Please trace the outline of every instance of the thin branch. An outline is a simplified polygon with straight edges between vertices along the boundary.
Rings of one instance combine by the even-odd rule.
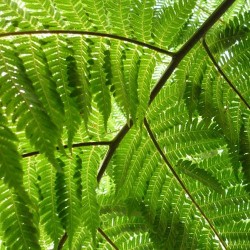
[[[50,34],[64,34],[71,35],[85,35],[101,37],[109,38],[117,40],[124,41],[134,44],[142,46],[161,53],[165,54],[169,56],[173,56],[175,53],[166,50],[155,46],[150,44],[149,44],[139,41],[129,38],[124,37],[117,35],[104,33],[98,32],[85,31],[67,30],[42,30],[40,31],[24,31],[12,32],[4,33],[0,34],[0,37],[19,36],[27,35]]]
[[[123,127],[117,135],[113,140],[110,145],[109,149],[100,167],[98,172],[97,179],[98,183],[99,183],[104,173],[105,172],[108,165],[116,149],[119,145],[121,141],[128,132],[132,126],[134,122],[130,121],[130,126],[129,128],[128,124],[124,125]]]
[[[119,248],[114,244],[112,240],[110,240],[110,239],[101,228],[98,228],[98,231],[107,241],[115,250],[119,250]]]
[[[63,247],[68,237],[68,236],[67,232],[65,232],[60,240],[58,245],[57,250],[59,250],[63,249]]]
[[[104,145],[108,146],[113,142],[111,141],[99,141],[95,142],[85,142],[77,143],[72,145],[72,148],[75,148],[87,146],[97,146]],[[35,151],[31,152],[22,154],[22,158],[25,158],[40,154],[40,152],[38,151]],[[68,145],[63,145],[63,148],[68,148]],[[59,147],[56,147],[56,150],[59,150]]]
[[[227,249],[227,245],[226,244],[219,234],[216,229],[213,225],[212,223],[206,215],[201,208],[187,188],[184,183],[178,175],[172,165],[163,152],[160,147],[146,119],[145,117],[144,122],[144,124],[149,135],[156,148],[164,161],[168,167],[175,178],[182,188],[186,193],[194,205],[200,213],[204,218],[209,225],[212,230],[217,237],[220,242],[220,243],[223,248],[223,249]]]
[[[119,249],[113,242],[106,234],[101,228],[98,228],[98,231],[107,241],[114,249],[119,250]],[[65,243],[68,238],[68,236],[67,232],[65,232],[60,240],[58,245],[57,250],[59,250],[63,249],[63,247]]]
[[[194,46],[208,31],[217,21],[228,9],[235,1],[236,0],[226,0],[220,4],[218,7],[208,18],[201,26],[191,37],[180,49],[172,58],[172,60],[164,73],[152,91],[150,97],[150,103],[152,102],[162,88],[173,72],[177,67],[181,61]]]
[[[233,84],[227,76],[223,71],[216,61],[205,40],[205,38],[203,38],[202,41],[203,46],[209,57],[218,71],[224,79],[232,89],[238,96],[243,103],[245,104],[248,109],[250,109],[250,105],[242,95]]]
[[[174,54],[170,63],[162,76],[156,84],[152,91],[151,90],[149,105],[150,105],[164,85],[181,61],[187,54],[195,45],[208,31],[216,22],[227,10],[236,0],[225,0],[211,15],[187,42],[182,46],[178,52]],[[99,169],[97,180],[100,181],[115,151],[123,137],[127,134],[132,126],[132,122],[129,128],[126,123],[121,131],[121,137],[118,143],[112,146],[108,152],[102,164]],[[117,136],[119,137],[120,132]]]

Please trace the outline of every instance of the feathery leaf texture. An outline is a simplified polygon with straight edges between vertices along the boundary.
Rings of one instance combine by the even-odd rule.
[[[12,187],[21,188],[22,184],[23,174],[22,166],[20,162],[20,156],[18,152],[17,148],[15,144],[15,141],[17,141],[17,138],[13,132],[5,125],[6,123],[6,119],[0,112],[0,149],[1,147],[0,154],[0,175],[6,183],[10,188]]]
[[[14,249],[144,249],[156,250],[169,249],[250,249],[250,197],[250,71],[249,55],[250,42],[249,29],[250,25],[249,2],[244,0],[213,0],[205,3],[201,0],[69,0],[2,0],[0,4],[0,249]]]

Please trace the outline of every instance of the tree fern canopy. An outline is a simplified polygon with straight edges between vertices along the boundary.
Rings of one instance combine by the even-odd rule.
[[[250,59],[250,0],[164,0],[2,0],[0,4],[0,224],[0,249],[147,249],[250,249]]]

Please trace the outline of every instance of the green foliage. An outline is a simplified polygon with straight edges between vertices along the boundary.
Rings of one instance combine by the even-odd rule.
[[[249,199],[250,183],[250,70],[249,1],[240,0],[233,4],[233,0],[203,2],[199,0],[70,0],[3,0],[0,6],[0,249],[7,249],[157,249],[250,249],[250,203]]]

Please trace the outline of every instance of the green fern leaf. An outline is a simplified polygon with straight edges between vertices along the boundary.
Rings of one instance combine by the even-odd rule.
[[[114,172],[114,181],[116,185],[117,195],[117,199],[124,199],[124,198],[121,194],[125,195],[127,194],[126,190],[123,190],[124,181],[126,181],[130,166],[133,155],[136,151],[141,142],[141,135],[142,137],[141,131],[136,131],[135,129],[130,131],[130,132],[123,141],[122,143],[122,147],[118,149],[115,155],[114,156],[114,165],[115,163]]]
[[[81,124],[81,117],[76,103],[74,99],[70,95],[73,90],[69,85],[68,77],[67,72],[67,64],[65,60],[67,56],[71,55],[71,51],[68,47],[67,39],[62,36],[57,36],[55,37],[49,37],[42,40],[44,44],[43,46],[44,50],[51,73],[52,71],[52,76],[57,85],[57,90],[60,95],[61,99],[63,102],[65,115],[64,116],[64,124],[65,124],[68,136],[68,140],[67,142],[69,149],[71,149],[72,143],[75,135],[78,129]]]
[[[77,250],[81,248],[82,248],[83,245],[84,247],[88,245],[88,242],[90,246],[91,244],[91,235],[88,231],[86,227],[80,224],[76,230],[72,244],[71,249],[73,250]]]
[[[245,115],[244,113],[244,123],[242,126],[240,134],[240,153],[242,164],[245,181],[247,185],[247,189],[249,190],[250,186],[250,168],[249,170],[250,162],[250,120],[250,113],[248,112],[247,111]]]
[[[54,246],[57,246],[60,238],[63,234],[63,228],[60,222],[57,211],[57,204],[56,202],[57,198],[55,188],[56,176],[56,172],[44,158],[38,156],[36,160],[38,177],[38,182],[40,190],[40,204],[39,202],[41,221],[41,225],[44,225],[45,231],[50,237],[54,244]],[[46,223],[49,221],[51,223]]]
[[[112,33],[114,33],[122,36],[129,37],[131,36],[131,32],[132,28],[130,25],[129,17],[130,11],[131,0],[120,0],[116,1],[107,1],[107,7],[109,19],[111,25]]]
[[[1,214],[0,220],[2,225],[2,228],[4,232],[4,238],[8,247],[11,249],[41,249],[38,242],[39,232],[33,216],[30,211],[29,208],[22,198],[12,189],[7,189],[5,185],[2,182],[0,185],[0,189],[2,197],[3,198],[0,204]]]
[[[25,2],[25,8],[21,8],[28,11],[29,9],[28,13],[42,24],[42,28],[41,25],[39,28],[47,29],[60,28],[65,27],[66,23],[60,13],[55,6],[55,4],[51,1],[46,1],[42,2],[38,0],[34,0],[36,1],[29,1]],[[23,17],[25,18],[26,11],[22,11],[25,13],[22,13]]]
[[[241,0],[210,1],[194,0],[36,0],[0,0],[0,196],[0,248],[5,249],[128,249],[249,249],[250,207],[249,193],[250,173],[250,134],[249,105],[250,100],[249,75],[250,64],[249,1]],[[62,171],[56,172],[52,164]]]
[[[216,192],[223,193],[224,188],[223,187],[217,179],[207,171],[203,169],[202,169],[188,161],[179,161],[177,164],[177,168],[179,172],[191,177],[192,178],[197,180],[210,188],[211,188],[216,191]]]
[[[87,53],[86,55],[87,47],[87,46],[85,42],[80,38],[74,38],[73,43],[73,44],[79,48],[81,47],[81,51],[74,51],[75,55],[73,56],[71,55],[66,58],[67,64],[67,72],[68,76],[69,86],[73,88],[71,95],[75,100],[77,104],[79,110],[82,116],[86,127],[87,127],[88,119],[91,108],[91,96],[89,84],[87,78],[87,74],[88,74],[86,61]],[[83,57],[85,60],[82,60]]]
[[[55,184],[57,203],[57,209],[58,213],[61,223],[69,238],[69,246],[71,247],[73,237],[76,229],[81,221],[81,213],[79,213],[81,206],[81,200],[80,200],[77,192],[78,188],[74,180],[75,169],[74,168],[74,159],[70,159],[66,158],[62,162],[62,158],[58,158],[59,163],[64,172],[57,172],[56,177]]]
[[[141,235],[147,232],[147,229],[144,223],[143,217],[141,216],[127,216],[126,213],[117,211],[113,211],[110,213],[105,213],[101,216],[103,223],[103,228],[105,229],[105,233],[110,237],[116,246],[122,249],[129,246],[125,239],[129,239],[129,237],[132,241],[131,244],[135,244],[134,240],[131,239],[137,236],[135,235]],[[102,249],[106,249],[107,246],[108,248],[108,243],[105,243],[101,245]],[[112,222],[112,227],[111,225]]]
[[[209,44],[210,50],[211,50],[213,54],[218,54],[222,52],[223,52],[229,48],[237,41],[244,39],[248,36],[249,31],[249,27],[243,24],[249,23],[250,19],[250,14],[248,11],[244,11],[237,16],[233,16],[228,22],[223,25],[223,29],[221,29],[221,26],[217,27],[216,31],[212,33],[209,34],[207,38]]]
[[[104,55],[108,53],[107,47],[109,46],[105,43],[105,40],[100,39],[100,40],[94,43],[91,53],[91,56],[95,59],[90,71],[91,76],[90,81],[92,92],[95,96],[94,95],[94,100],[96,101],[98,108],[102,114],[103,116],[105,129],[107,130],[107,122],[111,112],[111,98],[109,89],[108,84],[109,84],[107,76],[108,76],[106,72],[104,71],[106,64],[105,66],[106,55]]]
[[[31,80],[37,95],[51,118],[52,121],[57,127],[58,132],[61,132],[64,118],[64,111],[62,102],[59,94],[56,88],[56,84],[53,79],[44,53],[41,47],[41,42],[37,38],[33,38],[29,37],[24,43],[23,37],[19,43],[18,39],[16,42],[17,48],[16,48],[20,55],[19,57],[21,58],[27,74],[27,77]]]
[[[149,154],[150,155],[152,149],[152,145],[149,140],[145,140],[139,138],[139,141],[135,144],[135,149],[136,149],[131,158],[130,160],[128,156],[127,157],[127,163],[126,161],[127,166],[123,166],[124,170],[122,171],[121,178],[119,185],[117,187],[119,190],[119,186],[121,186],[120,190],[118,191],[118,195],[120,198],[123,197],[128,197],[129,193],[131,192],[135,192],[136,196],[139,194],[136,193],[138,190],[134,188],[140,188],[134,185],[138,177],[138,174],[142,171],[142,166],[144,166],[144,162],[148,155]],[[144,175],[139,181],[141,185],[142,184],[148,180],[142,179],[146,177]],[[134,144],[130,142],[130,148]],[[150,170],[149,169],[145,170],[143,169],[145,171],[150,172]],[[129,154],[132,151],[128,151]],[[118,172],[118,168],[117,166],[117,170]],[[137,135],[134,136],[137,137]],[[118,157],[120,156],[115,156]]]
[[[141,56],[140,61],[140,65],[138,77],[138,94],[139,104],[137,109],[137,113],[138,123],[141,124],[145,116],[147,110],[150,97],[150,94],[152,82],[152,77],[156,63],[156,53],[146,53]]]
[[[129,105],[130,107],[129,101],[128,94],[129,96],[128,89],[128,88],[124,78],[124,74],[123,70],[124,66],[123,67],[122,57],[125,57],[124,52],[122,45],[122,44],[119,40],[118,42],[114,41],[112,45],[112,49],[110,52],[111,65],[112,73],[112,83],[114,90],[114,96],[121,109],[122,109],[128,122],[129,122],[129,116],[130,112]]]
[[[146,206],[145,212],[145,216],[148,223],[152,225],[154,223],[157,213],[157,201],[156,197],[159,197],[161,192],[162,187],[167,177],[166,174],[166,168],[160,160],[160,165],[159,163],[155,164],[155,170],[151,173],[151,177],[148,183],[148,187],[146,188],[145,201],[145,208]]]
[[[44,109],[43,106],[35,92],[34,88],[31,81],[27,75],[21,60],[14,51],[14,47],[8,42],[6,41],[1,43],[1,53],[0,55],[1,59],[5,64],[2,65],[0,69],[1,73],[5,82],[1,87],[1,94],[3,103],[7,108],[6,110],[8,114],[13,112],[13,118],[14,122],[17,118],[17,129],[21,130],[25,128],[27,139],[28,137],[30,141],[42,154],[43,152],[54,165],[57,166],[54,156],[54,151],[56,142],[59,137],[59,132]],[[13,86],[10,90],[9,83]],[[18,98],[13,98],[15,96]]]
[[[177,2],[175,2],[173,6],[167,6],[161,7],[161,10],[162,11],[158,12],[153,24],[154,29],[153,27],[154,42],[161,47],[165,48],[169,48],[170,46],[178,36],[178,34],[190,15],[191,15],[194,7],[196,3],[196,0],[181,0]]]
[[[149,182],[154,172],[158,165],[161,161],[159,154],[155,151],[151,151],[151,152],[146,149],[145,152],[147,152],[147,155],[144,162],[142,161],[143,164],[138,174],[138,178],[135,181],[134,187],[131,191],[131,196],[137,198],[143,198],[145,195],[149,187]],[[148,146],[145,147],[149,147],[149,144]]]
[[[71,1],[55,0],[54,3],[56,7],[60,13],[61,18],[66,21],[62,24],[68,29],[75,29],[79,30],[88,29],[91,25],[91,23],[88,16],[88,12],[86,11],[84,7],[84,3],[81,1],[75,0],[77,1]]]
[[[22,184],[23,180],[23,173],[22,166],[20,162],[20,157],[18,153],[17,148],[15,144],[17,140],[17,138],[13,132],[7,127],[4,125],[6,121],[0,112],[0,177],[3,178],[4,182],[8,184],[10,188],[14,187],[16,188],[20,188]]]
[[[5,2],[4,4],[3,0],[0,4],[0,8],[2,21],[0,25],[1,33],[6,32],[10,32],[21,29],[35,29],[38,27],[42,27],[42,25],[37,18],[36,18],[25,9],[21,7],[18,3],[11,1]]]
[[[97,185],[96,175],[100,161],[99,157],[100,149],[97,147],[90,147],[85,149],[80,156],[82,160],[82,190],[83,194],[82,201],[82,221],[86,226],[92,234],[93,240],[95,243],[96,231],[100,224],[99,211],[99,207],[97,201],[96,191]]]
[[[206,73],[208,63],[207,62],[208,59],[206,53],[200,49],[200,46],[197,46],[186,56],[180,64],[177,71],[175,76],[175,80],[178,81],[179,91],[180,91],[179,102],[183,97],[186,103],[189,113],[190,120],[194,114],[199,106],[200,95],[202,90],[201,84]]]
[[[92,108],[89,119],[88,128],[88,138],[87,140],[95,141],[110,140],[112,139],[112,136],[110,137],[105,128],[105,126],[103,116],[99,111],[96,103],[94,102],[92,102]],[[111,122],[110,120],[109,122]]]
[[[139,47],[132,47],[128,46],[125,53],[125,59],[123,60],[124,74],[125,82],[127,82],[128,86],[128,96],[129,100],[128,101],[130,105],[129,108],[132,120],[136,123],[136,121],[137,107],[139,102],[138,99],[138,80],[140,64],[140,56],[143,50]]]
[[[131,18],[130,21],[132,27],[133,25],[133,36],[138,40],[140,40],[144,42],[150,42],[152,41],[151,32],[152,28],[153,8],[155,1],[153,0],[146,0],[138,1],[140,0],[136,0],[132,2],[132,6],[133,10],[131,14]]]
[[[88,16],[89,20],[92,25],[89,27],[95,31],[101,32],[104,31],[108,31],[109,29],[108,20],[106,14],[106,10],[104,4],[105,2],[101,0],[87,0],[83,2],[84,8]]]

